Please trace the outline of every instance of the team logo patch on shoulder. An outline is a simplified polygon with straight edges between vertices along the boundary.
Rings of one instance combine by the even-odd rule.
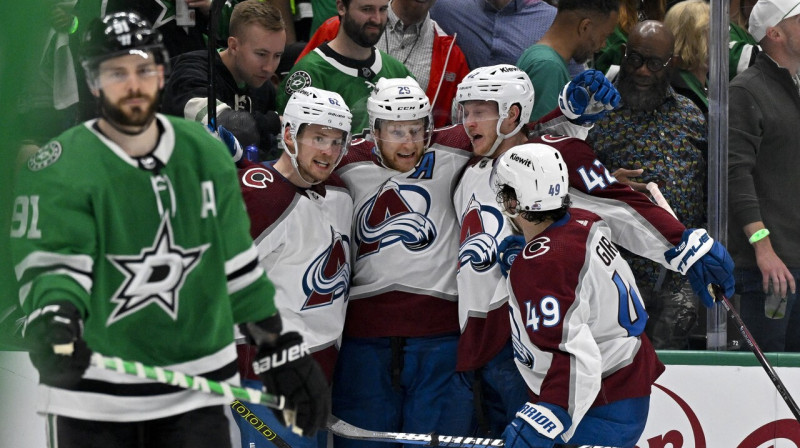
[[[60,143],[56,141],[53,141],[38,149],[28,160],[28,168],[32,171],[38,171],[47,167],[59,159],[62,153],[62,149]]]
[[[290,96],[294,92],[311,85],[311,77],[307,72],[303,71],[297,71],[291,75],[287,81],[285,87],[285,93]]]
[[[526,245],[522,252],[523,258],[530,259],[543,255],[549,251],[550,249],[549,245],[550,241],[549,237],[540,237],[535,239]]]
[[[267,188],[268,184],[273,182],[274,178],[271,172],[267,169],[263,167],[255,167],[247,170],[242,176],[242,183],[249,187],[260,189]]]

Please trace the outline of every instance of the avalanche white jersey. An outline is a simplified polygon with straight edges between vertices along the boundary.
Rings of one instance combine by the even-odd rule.
[[[504,315],[503,288],[496,288],[503,278],[496,260],[496,247],[510,232],[502,218],[488,181],[493,160],[483,159],[475,162],[465,171],[454,197],[454,202],[461,224],[458,279],[459,293],[459,315],[462,334],[458,352],[458,370],[471,370],[483,366],[497,354],[507,341],[507,320]],[[648,197],[618,182],[599,161],[590,146],[580,139],[562,136],[543,135],[531,138],[528,142],[549,144],[559,150],[567,166],[569,177],[569,191],[574,206],[590,210],[603,218],[610,228],[612,239],[632,252],[658,262],[672,270],[663,254],[680,242],[685,227],[667,212],[650,201]]]
[[[544,402],[561,406],[571,415],[572,425],[565,433],[564,439],[568,440],[590,407],[603,405],[624,399],[649,396],[652,383],[664,370],[644,332],[647,315],[631,270],[610,238],[608,226],[596,214],[572,207],[568,214],[528,242],[512,265],[507,282],[510,294],[509,307],[512,339],[516,364],[536,402]]]
[[[471,157],[471,151],[458,148],[469,147],[469,141],[462,128],[450,127],[434,131],[430,146],[413,170],[403,173],[382,166],[374,151],[374,142],[362,139],[354,140],[347,155],[336,171],[351,191],[354,203],[352,256],[354,269],[345,333],[349,337],[383,337],[394,336],[419,337],[458,332],[456,271],[457,223],[451,200],[457,177]]]
[[[505,306],[507,295],[497,257],[497,246],[507,236],[513,233],[511,226],[502,214],[490,185],[490,178],[494,160],[489,157],[475,158],[465,170],[455,191],[453,201],[460,225],[457,282],[459,294],[459,324],[462,335],[459,342],[458,371],[474,370],[485,365],[501,350],[508,340],[508,318]],[[490,332],[483,331],[484,326],[490,326],[497,330]],[[469,327],[467,323],[478,323]]]
[[[251,223],[251,234],[254,239],[260,262],[275,286],[275,302],[282,318],[284,331],[298,331],[330,379],[343,327],[350,287],[351,267],[350,259],[352,200],[344,184],[334,174],[325,182],[308,189],[296,187],[278,172],[271,163],[259,164],[246,162],[239,171],[240,182]]]

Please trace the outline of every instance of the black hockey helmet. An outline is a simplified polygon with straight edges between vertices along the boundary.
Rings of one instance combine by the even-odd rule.
[[[86,73],[87,80],[92,87],[97,77],[97,69],[101,62],[113,58],[129,54],[135,54],[147,57],[148,53],[152,54],[156,64],[165,66],[165,75],[168,71],[169,55],[164,45],[162,35],[145,19],[135,12],[115,12],[107,15],[101,19],[97,18],[92,20],[82,38],[80,56],[82,65]]]

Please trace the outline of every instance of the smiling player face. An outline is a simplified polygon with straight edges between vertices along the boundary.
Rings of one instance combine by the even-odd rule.
[[[402,172],[409,171],[414,168],[424,152],[426,131],[424,119],[405,121],[385,121],[375,129],[375,138],[382,157],[383,163],[390,168]]]

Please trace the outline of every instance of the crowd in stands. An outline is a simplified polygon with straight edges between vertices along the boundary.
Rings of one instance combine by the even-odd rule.
[[[520,184],[493,216],[479,201],[502,195],[488,188],[492,168],[510,148],[541,144],[594,154],[602,173],[585,166],[581,184],[570,173],[557,207],[568,211],[567,187],[574,205],[599,214],[629,267],[647,313],[647,361],[637,357],[636,368],[655,378],[662,368],[651,349],[704,349],[705,308],[714,302],[667,253],[690,241],[704,244],[709,188],[728,188],[728,248],[735,264],[736,304],[764,351],[800,351],[800,306],[795,307],[800,270],[800,235],[795,235],[800,209],[790,199],[800,192],[800,177],[795,174],[800,117],[800,2],[792,0],[730,0],[730,90],[727,186],[708,185],[709,57],[711,10],[708,0],[229,0],[217,3],[210,0],[73,0],[59,2],[54,10],[37,80],[20,115],[53,118],[27,121],[31,153],[67,129],[109,111],[102,89],[84,74],[84,37],[94,19],[116,11],[136,11],[161,34],[168,57],[155,107],[163,114],[203,123],[225,141],[235,158],[259,260],[285,302],[275,301],[285,328],[303,336],[333,391],[333,413],[358,426],[414,432],[481,433],[504,438],[513,445],[539,447],[540,433],[504,429],[511,420],[537,427],[533,417],[520,416],[520,406],[563,425],[562,434],[574,419],[603,419],[597,414],[572,413],[575,403],[525,404],[526,383],[514,371],[529,343],[508,327],[508,308],[495,304],[470,308],[470,291],[492,296],[497,285],[504,285],[511,262],[488,272],[476,267],[475,252],[464,251],[474,233],[494,232],[491,240],[523,248],[541,230],[523,219]],[[661,192],[675,217],[660,228],[643,220],[629,226],[652,233],[645,237],[626,235],[620,213],[661,214],[626,196],[630,190],[649,196]],[[625,207],[606,197],[608,210],[595,211],[591,205],[598,190],[614,184],[624,187]],[[325,446],[327,436],[304,437],[281,433],[295,447]],[[271,379],[240,361],[242,377],[256,386]],[[526,239],[504,240],[513,227],[489,223],[489,218],[527,228]],[[263,360],[264,344],[239,350],[239,359]],[[574,111],[573,100],[583,91],[599,109]],[[322,246],[330,248],[315,272],[301,272]],[[619,398],[622,413],[638,411],[644,404],[627,395]],[[278,426],[288,421],[261,408],[257,412],[264,421]],[[522,308],[511,304],[511,324],[525,321]],[[243,443],[264,444],[241,424]],[[532,147],[518,153],[533,158],[553,156]],[[676,246],[654,256],[645,243]],[[336,446],[359,448],[362,443],[336,438]],[[392,238],[375,240],[375,234],[392,226]],[[332,281],[320,295],[317,274]],[[425,409],[423,421],[413,421],[411,409]],[[508,281],[511,288],[536,288],[524,281]],[[571,135],[566,143],[550,139],[549,133]],[[541,219],[556,224],[565,216],[554,213]],[[259,334],[251,325],[245,335],[252,344]],[[588,437],[583,443],[624,443]],[[298,239],[296,254],[286,247],[287,240]],[[280,177],[287,181],[278,188],[265,185]],[[437,185],[434,196],[417,184]],[[431,213],[415,213],[426,200]],[[574,159],[564,155],[565,173]],[[504,337],[486,336],[494,329]]]

